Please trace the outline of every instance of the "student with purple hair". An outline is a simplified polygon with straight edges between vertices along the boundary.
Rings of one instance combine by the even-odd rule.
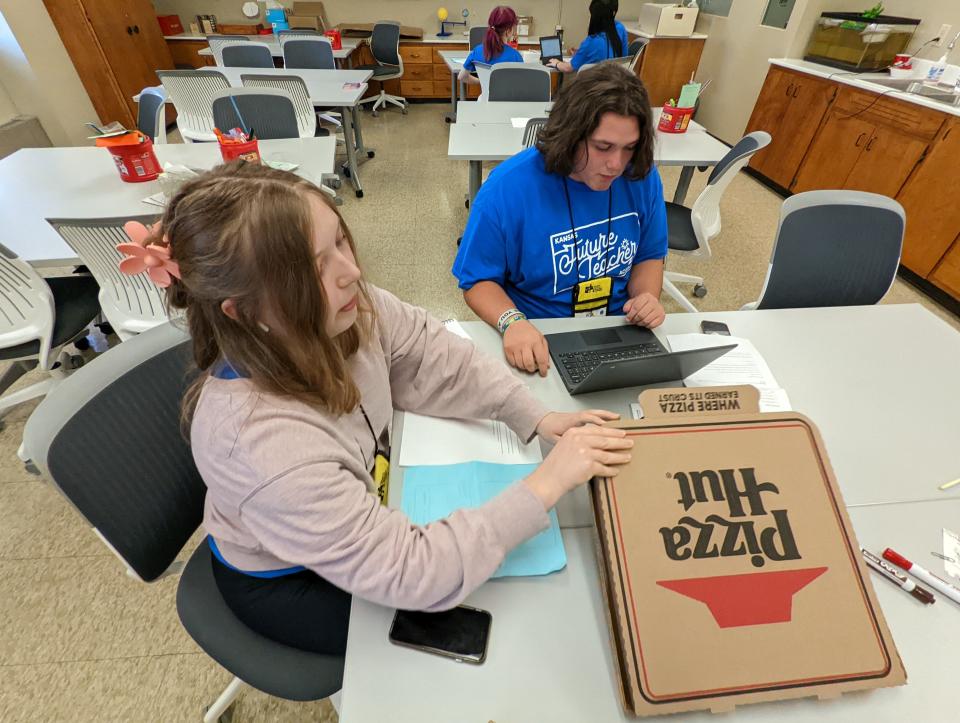
[[[507,44],[511,40],[515,39],[518,20],[516,13],[512,8],[505,6],[497,6],[491,12],[488,19],[488,27],[483,43],[474,47],[463,63],[463,67],[458,77],[461,82],[475,85],[481,82],[472,74],[476,72],[475,62],[479,62],[491,65],[504,62],[523,62],[523,57],[517,50]]]

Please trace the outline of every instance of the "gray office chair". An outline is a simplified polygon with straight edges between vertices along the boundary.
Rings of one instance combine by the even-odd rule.
[[[490,71],[488,101],[493,102],[499,101],[522,102],[546,102],[551,100],[551,73],[546,67],[530,63],[515,63],[509,62],[495,64]]]
[[[282,29],[276,33],[278,40],[283,43],[285,39],[296,36],[323,36],[322,31],[306,28],[295,28],[291,29]]]
[[[311,110],[307,120],[300,122],[293,99],[288,92],[279,88],[255,87],[225,89],[216,94],[212,104],[213,116],[216,127],[224,131],[237,127],[249,134],[252,128],[257,138],[263,140],[286,138],[314,137],[316,128],[316,119]],[[312,124],[306,122],[312,119]]]
[[[709,240],[721,232],[721,223],[719,203],[724,192],[738,172],[748,163],[752,155],[770,143],[772,137],[764,131],[757,131],[747,135],[737,142],[714,167],[708,179],[706,186],[690,208],[670,202],[666,203],[668,234],[668,246],[671,253],[708,260],[712,255]],[[699,311],[677,287],[675,283],[694,283],[694,296],[704,297],[707,291],[703,278],[666,270],[663,280],[663,289],[687,311],[694,312]]]
[[[145,88],[139,93],[138,105],[137,128],[152,140],[153,144],[166,144],[165,103],[168,95],[162,86]]]
[[[246,42],[250,42],[250,38],[244,36],[232,35],[209,35],[207,38],[208,45],[211,50],[217,66],[223,66],[222,49],[225,45]]]
[[[904,208],[897,202],[886,196],[858,191],[839,190],[801,192],[787,199],[783,203],[775,242],[763,287],[758,301],[745,305],[743,309],[769,309],[867,305],[878,303],[892,286],[898,269],[906,220]]]
[[[648,44],[649,40],[645,38],[638,38],[629,43],[627,54],[631,59],[628,69],[635,73],[636,67],[639,63],[640,59]]]
[[[290,700],[307,701],[328,697],[342,687],[344,657],[311,653],[276,643],[255,633],[235,617],[223,599],[213,577],[210,548],[204,540],[185,563],[176,560],[202,521],[205,487],[180,428],[180,402],[193,375],[189,337],[169,323],[113,348],[68,377],[41,403],[26,424],[22,452],[69,501],[136,578],[147,584],[182,570],[175,600],[182,625],[199,646],[235,677],[205,716],[206,723],[219,720],[246,683],[268,694]]]
[[[360,70],[371,70],[373,74],[371,80],[380,82],[381,88],[379,95],[363,99],[360,104],[373,103],[372,114],[377,117],[379,108],[387,103],[400,107],[402,113],[407,114],[407,101],[403,97],[387,94],[383,88],[383,81],[400,78],[403,74],[403,62],[399,52],[400,24],[392,21],[382,21],[375,24],[370,39],[370,49],[377,64],[356,66]]]
[[[82,363],[82,359],[64,351],[65,346],[85,336],[86,328],[100,313],[98,298],[99,288],[92,276],[80,275],[42,278],[33,267],[20,259],[11,251],[0,244],[0,362],[9,363],[0,377],[0,396],[26,373],[37,368],[49,373],[45,379],[17,391],[0,397],[0,419],[15,406],[46,394]]]
[[[324,37],[289,36],[281,44],[285,68],[312,69],[324,69],[335,70],[336,66],[332,45],[328,39]]]
[[[474,26],[469,29],[469,50],[471,50],[478,45],[483,43],[488,27],[486,26]]]
[[[548,119],[544,117],[542,118],[528,118],[524,131],[522,142],[523,148],[529,148],[535,144],[541,131],[546,124]]]
[[[221,50],[224,67],[275,68],[272,52],[269,46],[264,43],[253,42],[236,44],[227,44]]]
[[[204,141],[215,142],[217,138],[213,130],[214,126],[211,108],[213,96],[218,92],[231,86],[224,75],[218,71],[212,70],[177,70],[157,71],[157,75],[177,110],[177,127],[186,142]]]

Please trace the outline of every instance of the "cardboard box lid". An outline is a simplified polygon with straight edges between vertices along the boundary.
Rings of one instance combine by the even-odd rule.
[[[324,29],[324,26],[321,20],[318,16],[309,16],[287,15],[287,21],[291,29],[298,28],[320,30]]]
[[[757,413],[758,393],[754,387],[650,389],[639,396],[646,419],[618,424],[635,440],[632,462],[614,478],[593,481],[593,490],[605,590],[625,709],[643,716],[703,709],[722,711],[742,704],[808,696],[832,697],[848,691],[902,684],[907,677],[877,601],[820,437],[812,421],[796,413]]]

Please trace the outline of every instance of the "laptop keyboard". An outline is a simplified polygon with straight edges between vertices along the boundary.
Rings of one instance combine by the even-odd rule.
[[[569,377],[574,384],[581,382],[603,362],[630,361],[666,352],[660,343],[647,343],[605,351],[588,351],[568,352],[559,354],[559,361],[565,369]]]

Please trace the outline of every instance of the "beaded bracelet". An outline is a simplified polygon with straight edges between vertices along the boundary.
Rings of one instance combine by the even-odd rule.
[[[511,308],[500,315],[497,325],[499,332],[503,335],[511,324],[517,321],[524,320],[527,318],[524,313],[515,308]]]

